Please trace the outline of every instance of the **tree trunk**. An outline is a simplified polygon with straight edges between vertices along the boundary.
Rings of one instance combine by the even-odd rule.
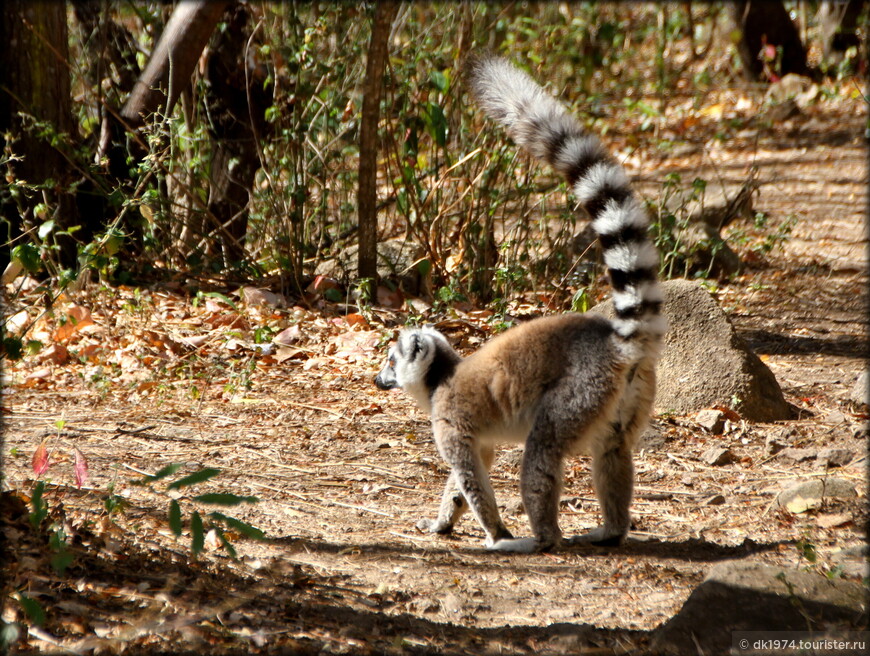
[[[146,154],[132,140],[128,143],[124,136],[127,129],[134,130],[142,125],[146,116],[162,108],[167,115],[171,112],[183,89],[187,87],[199,58],[229,0],[181,0],[174,10],[141,76],[137,79],[125,104],[117,115],[111,112],[104,116],[98,150],[98,158],[107,157],[109,173],[118,180],[128,180],[129,174],[128,159],[138,160]]]
[[[732,5],[732,16],[736,26],[741,33],[738,49],[743,66],[744,75],[750,80],[757,81],[766,79],[765,72],[765,64],[759,56],[765,46],[782,47],[782,57],[779,69],[771,71],[776,75],[781,76],[790,73],[809,75],[806,53],[797,30],[781,0],[735,0]]]
[[[360,128],[360,148],[358,186],[358,218],[359,232],[358,275],[360,279],[377,278],[377,179],[378,127],[380,116],[380,101],[392,22],[398,11],[398,3],[394,0],[382,0],[376,3],[367,60]]]
[[[162,108],[169,116],[182,90],[187,85],[204,48],[228,4],[228,0],[182,0],[175,8],[157,45],[154,49],[144,72],[137,81],[120,114],[131,125],[138,125],[145,116]]]
[[[236,4],[228,18],[227,27],[216,40],[208,61],[206,77],[207,88],[205,101],[208,105],[212,138],[212,159],[207,216],[215,222],[212,233],[221,244],[223,266],[234,266],[243,259],[248,217],[247,209],[260,161],[257,141],[262,138],[268,126],[265,120],[266,109],[272,104],[272,85],[263,88],[268,73],[265,68],[256,66],[256,58],[246,51],[250,33],[248,26],[250,8],[245,4]]]
[[[170,114],[182,92],[190,86],[190,80],[197,63],[229,0],[180,0],[173,11],[148,61],[145,70],[136,81],[123,107],[118,111],[110,109],[104,113],[97,153],[98,160],[106,159],[109,178],[126,187],[132,182],[130,162],[139,162],[147,153],[147,147],[136,133],[148,116],[158,111]],[[141,242],[142,237],[140,225],[127,226],[133,242]]]
[[[65,2],[21,0],[7,0],[0,14],[0,153],[6,148],[22,159],[8,163],[6,172],[15,181],[25,181],[36,189],[13,198],[7,193],[0,194],[0,208],[3,224],[0,228],[0,241],[3,245],[0,262],[4,267],[10,256],[10,243],[28,230],[50,219],[54,219],[56,232],[78,225],[78,214],[73,193],[70,187],[77,175],[62,151],[66,144],[76,143],[78,138],[71,107],[66,6]],[[70,235],[56,235],[56,242],[60,248],[59,259],[62,268],[74,268],[77,260],[76,240]],[[51,214],[35,217],[34,208],[44,202]],[[33,126],[31,118],[42,125]],[[59,137],[54,144],[54,134]]]

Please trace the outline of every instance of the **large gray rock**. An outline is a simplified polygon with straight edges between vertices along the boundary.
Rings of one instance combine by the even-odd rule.
[[[731,408],[750,421],[774,421],[792,418],[794,409],[785,400],[772,372],[736,333],[728,318],[708,292],[699,283],[678,279],[661,283],[665,300],[663,310],[669,323],[658,371],[658,385],[655,405],[658,412],[671,412],[682,415],[718,405]],[[613,318],[612,301],[606,301],[592,310]]]
[[[859,629],[867,620],[867,591],[858,583],[842,579],[831,579],[818,573],[789,569],[751,562],[727,561],[715,565],[703,581],[692,593],[678,613],[654,632],[651,646],[654,654],[730,654],[733,631],[791,631],[824,630],[832,623],[837,623],[842,630]]]
[[[421,247],[413,242],[402,239],[391,239],[379,243],[377,251],[377,269],[379,278],[397,281],[405,291],[414,294],[422,293],[428,282],[421,274],[417,265],[424,252]],[[352,244],[345,248],[334,258],[321,262],[314,273],[336,279],[345,284],[356,278],[358,254],[358,245]]]

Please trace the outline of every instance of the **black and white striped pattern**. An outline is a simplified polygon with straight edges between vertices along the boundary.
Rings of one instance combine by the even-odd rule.
[[[568,113],[562,104],[540,87],[534,80],[505,60],[497,57],[483,57],[472,60],[469,70],[470,86],[481,108],[493,119],[501,123],[520,147],[549,164],[567,179],[579,202],[593,219],[593,226],[601,243],[613,290],[613,301],[618,318],[614,322],[616,333],[626,340],[659,341],[667,327],[661,312],[662,294],[657,282],[658,254],[647,234],[648,215],[632,189],[624,169],[605,149],[597,137],[587,133],[577,119]]]

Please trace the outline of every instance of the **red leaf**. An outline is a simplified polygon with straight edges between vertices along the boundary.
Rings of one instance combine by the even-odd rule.
[[[88,465],[87,460],[78,448],[74,448],[74,454],[75,458],[74,467],[74,471],[77,488],[81,488],[87,481],[88,475]]]
[[[45,440],[38,447],[34,453],[32,459],[32,468],[36,476],[38,477],[45,473],[49,466],[49,455],[47,450]]]

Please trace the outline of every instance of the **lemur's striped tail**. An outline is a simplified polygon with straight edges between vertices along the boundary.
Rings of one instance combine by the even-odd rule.
[[[561,103],[539,86],[534,80],[505,60],[497,57],[481,57],[472,61],[469,68],[470,87],[480,106],[491,118],[502,124],[517,144],[536,157],[546,162],[566,177],[576,197],[593,219],[593,226],[601,243],[613,290],[613,299],[617,317],[614,323],[618,334],[625,339],[659,340],[666,330],[666,323],[661,313],[662,297],[656,274],[659,262],[657,251],[647,234],[648,218],[646,211],[632,190],[623,167],[607,152],[596,136],[588,134],[576,118],[569,114]]]

